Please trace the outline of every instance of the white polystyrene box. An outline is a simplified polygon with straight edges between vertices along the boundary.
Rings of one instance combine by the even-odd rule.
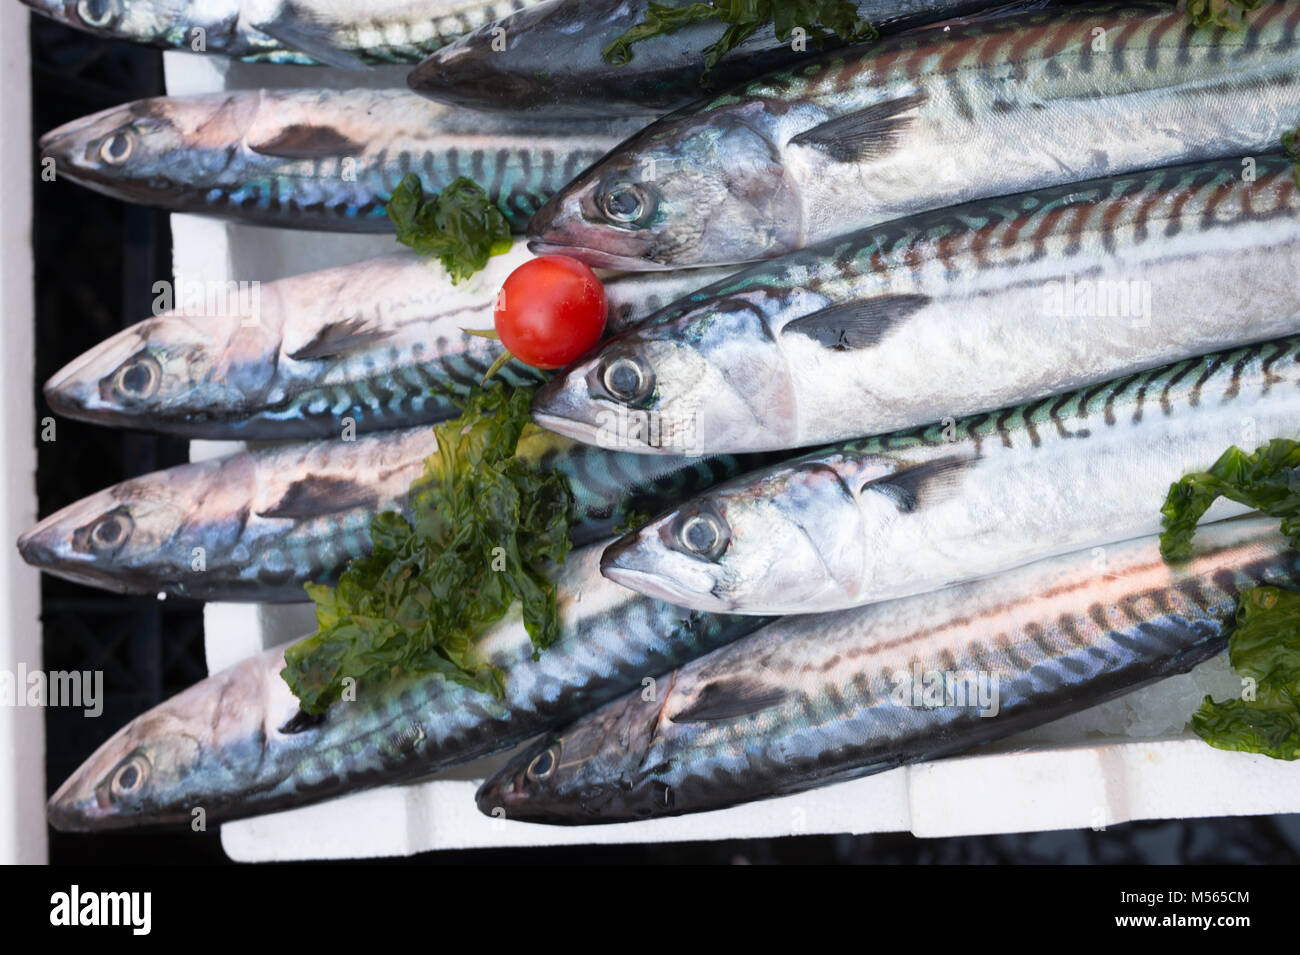
[[[0,538],[7,543],[0,555],[0,668],[10,674],[42,668],[39,573],[23,562],[12,542],[35,522],[37,509],[35,473],[38,425],[34,403],[35,345],[32,227],[32,140],[27,8],[17,4],[0,4],[0,74],[6,78],[0,93],[0,166],[9,176],[4,190],[0,190],[0,367],[0,404],[5,410],[6,439],[0,459]],[[44,709],[38,706],[0,706],[0,864],[38,864],[46,860]]]
[[[597,827],[552,827],[490,818],[478,813],[473,796],[478,783],[508,758],[503,754],[450,771],[433,781],[364,791],[329,802],[223,825],[222,844],[233,860],[250,861],[357,858],[406,855],[437,849],[732,839],[810,834],[909,831],[922,836],[946,836],[1110,826],[1133,820],[1300,811],[1300,767],[1262,757],[1219,752],[1192,738],[1141,740],[1089,737],[1073,717],[985,748],[982,753],[899,769],[805,793],[704,814]],[[262,282],[384,254],[394,249],[391,236],[323,234],[224,224],[197,216],[173,215],[174,266],[178,278]],[[167,88],[174,93],[277,86],[404,86],[404,70],[382,69],[360,74],[310,68],[239,64],[191,54],[166,53]],[[211,671],[313,630],[310,606],[210,604],[205,608],[206,658]],[[196,459],[230,451],[227,442],[194,442],[190,455]],[[1179,685],[1189,715],[1201,698],[1195,684],[1184,678]],[[1217,670],[1225,696],[1234,689],[1234,678],[1220,662],[1205,667]]]

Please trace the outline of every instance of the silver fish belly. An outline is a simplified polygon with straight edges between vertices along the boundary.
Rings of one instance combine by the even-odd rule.
[[[632,693],[543,738],[485,783],[476,797],[481,811],[516,820],[564,824],[606,823],[707,810],[808,789],[962,751],[1097,704],[1193,666],[1223,650],[1240,592],[1263,584],[1295,587],[1300,581],[1300,565],[1270,518],[1218,523],[1201,530],[1194,560],[1173,569],[1162,561],[1154,538],[1109,547],[1103,566],[1088,552],[1053,558],[992,578],[934,593],[834,614],[788,617],[657,680],[663,691],[650,701]]]
[[[1281,136],[1300,122],[1300,1],[1272,0],[1251,13],[1241,31],[1196,29],[1183,11],[1161,3],[1054,8],[892,37],[765,77],[658,121],[611,153],[549,201],[529,225],[535,251],[564,251],[605,267],[647,269],[736,263],[768,258],[896,218],[986,197],[1178,163],[1240,155],[1277,148]]]
[[[608,550],[602,566],[607,577],[652,596],[701,609],[764,614],[836,610],[933,590],[1042,558],[1157,533],[1169,486],[1187,473],[1206,469],[1235,443],[1252,450],[1274,438],[1300,438],[1300,339],[1294,337],[1186,361],[1019,407],[836,446],[753,473],[707,491],[626,536]],[[1247,508],[1223,499],[1210,510],[1209,521],[1244,513]]]
[[[611,418],[635,416],[655,427],[626,433],[626,449],[658,454],[688,447],[704,452],[791,448],[886,432],[1012,405],[1191,356],[1300,331],[1300,199],[1291,164],[1277,154],[1162,169],[1029,193],[905,219],[745,270],[689,296],[610,342],[540,390],[533,408],[539,424],[581,440],[598,443]]]
[[[762,623],[756,618],[722,617],[690,612],[648,600],[601,579],[598,572],[599,545],[571,555],[558,575],[561,637],[534,662],[530,641],[520,619],[506,618],[478,642],[483,655],[506,671],[505,698],[500,701],[432,675],[361,687],[355,701],[334,703],[320,719],[304,719],[281,676],[284,648],[253,657],[212,676],[132,721],[101,747],[50,799],[49,819],[57,829],[94,830],[160,823],[189,823],[193,809],[202,808],[209,822],[230,819],[306,804],[372,786],[410,780],[504,749],[747,633]]]
[[[182,465],[122,482],[48,516],[19,539],[18,548],[26,562],[66,579],[119,592],[226,601],[284,602],[305,601],[304,582],[334,583],[349,560],[371,553],[370,523],[382,510],[409,513],[408,489],[437,447],[433,429],[422,427],[339,440],[275,446]],[[535,429],[522,436],[517,454],[538,467],[565,475],[574,496],[569,537],[578,545],[606,536],[636,513],[654,512],[691,493],[773,460],[761,457],[649,458],[588,447]]]
[[[502,353],[501,343],[465,331],[492,329],[495,297],[510,272],[532,257],[519,241],[511,252],[491,259],[485,269],[455,286],[437,261],[401,254],[266,283],[229,283],[216,290],[196,287],[191,297],[181,282],[168,311],[123,330],[68,364],[46,383],[44,393],[51,408],[66,417],[198,438],[261,440],[337,437],[349,425],[358,433],[437,422],[459,414],[453,397],[467,395]],[[628,327],[684,294],[721,277],[712,270],[619,275],[605,280],[611,334]],[[496,377],[511,386],[540,385],[548,376],[515,360],[499,370]]]
[[[22,0],[35,12],[95,35],[191,52],[211,52],[249,61],[331,66],[357,70],[369,64],[417,62],[456,38],[541,0],[373,0],[363,5],[347,0],[206,0],[202,4],[159,0]]]
[[[462,175],[478,183],[519,231],[547,197],[640,125],[632,120],[572,121],[561,126],[524,120],[478,117],[433,103],[407,90],[253,90],[146,99],[109,109],[59,127],[41,137],[42,160],[53,159],[57,175],[116,198],[179,211],[208,214],[234,220],[282,227],[354,232],[391,232],[384,205],[406,173],[418,174],[426,191],[439,192]]]

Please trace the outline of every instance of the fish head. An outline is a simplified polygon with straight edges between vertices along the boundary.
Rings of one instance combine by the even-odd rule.
[[[84,186],[123,200],[159,205],[175,194],[189,192],[220,180],[230,164],[233,152],[241,147],[258,98],[220,95],[143,99],[75,120],[46,133],[39,141],[42,163],[52,159],[57,176],[64,176]]]
[[[643,818],[671,811],[670,790],[654,777],[653,745],[666,700],[646,700],[637,692],[605,705],[564,729],[524,748],[480,787],[475,799],[480,811],[495,818],[556,824],[574,824]]]
[[[203,316],[193,319],[178,315],[162,315],[127,328],[73,360],[48,380],[43,390],[50,407],[63,416],[117,426],[141,426],[150,422],[182,422],[236,412],[264,395],[274,377],[276,362],[274,335],[259,324],[248,326],[237,316]]]
[[[195,32],[201,25],[194,22],[192,6],[187,0],[151,0],[145,3],[134,0],[21,0],[37,13],[83,31],[106,38],[127,40],[138,43],[174,48],[189,47],[200,36]],[[233,26],[239,12],[231,3],[209,3],[203,5],[211,13],[219,6],[234,7],[223,16],[212,17],[213,22],[202,28],[205,41],[209,32],[221,29],[220,23],[226,20]]]
[[[763,292],[721,297],[668,321],[650,320],[610,340],[589,357],[570,367],[539,389],[533,403],[533,417],[542,427],[590,444],[642,453],[721,453],[791,447],[797,433],[793,383],[779,342],[769,331]]]
[[[77,502],[44,519],[18,539],[18,549],[26,562],[59,577],[123,593],[156,594],[160,580],[179,589],[193,572],[193,541],[207,548],[227,547],[229,533],[237,533],[243,522],[238,514],[226,515],[224,502],[206,500],[212,493],[248,499],[250,477],[242,477],[231,467],[224,467],[218,480],[214,473],[224,462],[210,461],[187,464],[120,483]],[[244,464],[248,456],[236,456],[232,460]]]
[[[565,253],[595,266],[626,270],[652,270],[741,263],[780,255],[801,246],[803,230],[801,205],[794,184],[784,171],[779,154],[754,103],[701,114],[669,117],[633,137],[587,170],[541,208],[529,225],[530,248],[536,253]]]
[[[864,552],[861,516],[850,489],[834,466],[820,459],[769,468],[716,487],[611,544],[602,555],[601,574],[622,586],[680,606],[714,612],[765,613],[799,613],[817,609],[822,603],[842,605],[845,594],[853,594],[861,574]]]
[[[226,815],[225,808],[237,798],[239,781],[233,767],[256,762],[266,735],[277,730],[266,722],[286,709],[278,703],[289,693],[271,685],[284,661],[281,652],[251,657],[196,684],[134,719],[105,742],[61,785],[47,803],[47,818],[60,831],[95,831],[141,825],[191,822],[194,809],[203,808],[211,820]]]

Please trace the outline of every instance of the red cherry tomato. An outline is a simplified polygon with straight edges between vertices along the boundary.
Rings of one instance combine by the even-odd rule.
[[[607,310],[606,295],[600,280],[586,264],[568,256],[546,255],[528,261],[511,273],[503,285],[495,307],[495,327],[502,344],[519,360],[538,369],[557,369],[572,363],[596,345],[604,332]]]

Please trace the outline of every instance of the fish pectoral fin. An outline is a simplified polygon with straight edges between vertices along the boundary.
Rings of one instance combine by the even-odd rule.
[[[871,105],[861,110],[838,117],[797,135],[790,140],[791,144],[812,146],[822,150],[837,162],[849,162],[880,157],[895,149],[900,133],[917,118],[909,114],[926,102],[927,94],[919,92]]]
[[[321,64],[345,70],[365,71],[373,69],[357,56],[338,49],[331,44],[327,30],[310,22],[289,23],[282,18],[266,22],[250,24],[254,29],[278,41],[287,48],[307,55]]]
[[[979,460],[978,455],[951,455],[903,468],[887,476],[866,481],[858,493],[873,492],[880,493],[891,499],[901,513],[910,513],[914,511],[924,502],[932,502],[954,492],[960,487],[962,472],[970,465]]]
[[[272,157],[292,159],[322,159],[359,156],[365,150],[365,144],[351,139],[333,127],[303,123],[297,123],[278,129],[272,137],[259,142],[249,142],[248,147],[255,152]]]
[[[321,725],[326,719],[326,713],[314,714],[309,714],[300,709],[277,730],[283,735],[293,735]]]
[[[745,677],[725,677],[706,684],[696,697],[682,709],[671,714],[668,718],[674,723],[715,721],[753,715],[782,702],[787,694],[784,688],[762,683]]]
[[[354,317],[330,323],[322,327],[312,339],[288,355],[291,359],[299,361],[319,360],[369,348],[391,336],[391,331],[369,326],[366,318]]]
[[[878,345],[892,329],[929,303],[931,299],[926,295],[903,294],[881,296],[832,306],[793,320],[782,327],[781,334],[800,334],[812,339],[825,347],[840,351],[868,348]]]
[[[378,500],[376,492],[361,482],[339,477],[311,475],[297,480],[290,484],[281,498],[268,508],[259,510],[257,515],[264,518],[303,518],[335,513],[359,507],[376,506]]]

